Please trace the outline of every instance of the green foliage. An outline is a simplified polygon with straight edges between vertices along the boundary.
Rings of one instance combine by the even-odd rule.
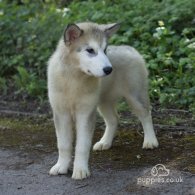
[[[38,96],[39,98],[44,97],[44,95],[46,92],[46,84],[45,80],[41,79],[38,79],[35,73],[30,73],[24,68],[20,66],[17,67],[18,73],[19,74],[14,75],[13,78],[15,82],[16,87],[20,90],[17,91],[17,93],[23,93],[27,92],[30,96]]]
[[[148,65],[151,71],[152,78],[151,79],[151,95],[159,97],[160,103],[173,103],[178,105],[185,106],[192,104],[194,102],[195,94],[195,79],[193,76],[195,73],[195,54],[194,56],[195,47],[191,44],[195,44],[195,39],[191,38],[191,40],[188,39],[188,37],[184,36],[186,31],[193,33],[194,29],[186,28],[183,29],[180,36],[174,31],[169,29],[169,27],[164,24],[156,28],[156,31],[153,35],[155,42],[152,49],[155,49],[155,53],[152,56],[154,56],[152,59],[150,54],[148,58]]]
[[[5,95],[7,92],[7,88],[6,79],[5,78],[1,78],[0,76],[0,90],[3,91],[3,95]]]
[[[32,96],[42,96],[46,93],[44,80],[46,79],[46,64],[49,57],[55,48],[58,40],[63,31],[65,25],[69,23],[85,21],[89,20],[98,23],[105,23],[122,22],[121,27],[117,34],[111,38],[110,43],[115,44],[128,44],[138,49],[145,58],[150,74],[150,94],[153,101],[157,101],[167,106],[188,107],[195,110],[194,106],[195,92],[195,26],[194,16],[195,10],[195,0],[164,0],[160,1],[150,0],[133,0],[129,1],[123,0],[112,0],[97,1],[93,0],[81,1],[75,0],[70,3],[67,8],[62,7],[58,8],[60,4],[56,4],[53,0],[31,2],[26,0],[21,4],[17,4],[7,0],[0,2],[0,28],[1,32],[0,41],[2,48],[0,58],[1,62],[0,71],[0,76],[4,78],[13,78],[17,81],[16,87],[23,93],[25,92]]]
[[[4,2],[0,2],[0,32],[1,30],[0,43],[2,48],[0,52],[1,54],[0,59],[1,63],[0,70],[0,76],[11,79],[14,74],[16,79],[18,73],[21,78],[23,83],[17,83],[16,86],[21,92],[27,92],[31,96],[37,95],[41,97],[45,92],[45,95],[47,90],[41,91],[43,83],[43,79],[46,80],[46,69],[47,61],[50,55],[54,49],[57,42],[64,26],[60,12],[59,14],[54,7],[48,8],[43,4],[38,3],[28,3],[21,5],[17,5],[13,3],[8,4]],[[33,75],[28,75],[29,79],[33,79],[31,83],[25,82],[26,76],[24,70],[26,69]],[[45,83],[44,81],[45,89],[46,87]],[[22,87],[22,90],[19,88]],[[36,90],[36,86],[38,89]]]

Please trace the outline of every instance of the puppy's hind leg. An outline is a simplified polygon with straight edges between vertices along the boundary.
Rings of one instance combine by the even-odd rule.
[[[142,124],[144,131],[144,140],[142,148],[147,149],[152,149],[158,147],[159,144],[157,139],[153,128],[153,124],[150,110],[148,113],[148,115],[144,116],[140,116],[139,118]]]
[[[148,97],[144,97],[143,99],[143,96],[139,98],[128,95],[126,98],[128,102],[128,103],[133,110],[133,111],[138,117],[143,127],[144,133],[144,140],[142,148],[147,149],[152,149],[159,146],[158,141],[159,140],[157,140],[153,126],[153,124],[150,110],[149,109],[149,101]]]
[[[72,132],[72,122],[71,117],[69,113],[64,114],[60,114],[54,113],[54,121],[56,132],[57,139],[57,143],[59,155],[57,163],[50,169],[50,175],[66,174],[70,165],[72,154],[72,141],[73,137]]]
[[[115,109],[115,103],[106,101],[102,103],[98,106],[98,109],[100,113],[104,118],[106,124],[106,128],[103,137],[93,146],[93,150],[105,150],[110,148],[112,144],[113,139],[116,133],[117,128],[118,124],[118,118],[117,113]]]

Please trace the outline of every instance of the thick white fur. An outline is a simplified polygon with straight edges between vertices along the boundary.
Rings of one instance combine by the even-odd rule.
[[[90,56],[88,57],[86,59],[86,52],[80,52],[80,64],[81,70],[87,74],[92,76],[99,77],[105,76],[105,73],[103,72],[103,68],[108,67],[112,67],[111,63],[110,62],[107,57],[103,51],[104,50],[98,49],[98,46],[96,42],[90,41],[90,47],[95,48],[97,48],[98,52],[99,53],[95,54],[97,56],[91,56],[91,58],[89,53],[88,55]],[[88,71],[89,69],[90,71],[90,72]],[[84,48],[85,50],[85,47]]]
[[[57,162],[50,170],[50,175],[66,174],[70,166],[72,158],[73,128],[76,127],[76,140],[75,155],[72,178],[75,179],[82,179],[88,177],[90,174],[88,166],[88,162],[95,121],[96,110],[97,106],[99,111],[104,118],[106,125],[106,129],[104,134],[100,141],[95,144],[93,150],[102,150],[110,148],[117,128],[118,121],[115,106],[116,101],[121,97],[125,97],[127,101],[132,108],[133,112],[138,116],[142,124],[144,131],[144,137],[143,148],[153,148],[158,146],[158,142],[155,135],[153,128],[152,120],[149,108],[149,102],[147,88],[147,72],[144,61],[140,54],[134,48],[127,46],[108,46],[106,56],[103,52],[105,45],[105,40],[101,45],[92,38],[86,43],[96,50],[97,55],[93,56],[88,55],[85,50],[86,45],[78,45],[80,52],[69,53],[68,46],[65,46],[64,40],[60,40],[58,47],[50,59],[48,65],[48,90],[49,98],[53,112],[57,139],[57,144],[59,152],[59,157]],[[113,72],[109,75],[105,77],[100,77],[105,75],[102,69],[107,66],[113,66]],[[88,26],[90,29],[90,24],[84,24],[84,29]],[[69,60],[70,55],[75,55]]]

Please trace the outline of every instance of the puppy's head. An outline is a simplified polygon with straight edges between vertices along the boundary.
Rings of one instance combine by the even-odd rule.
[[[72,63],[75,61],[79,64],[70,64],[81,68],[79,69],[88,75],[98,77],[109,75],[112,71],[112,66],[110,62],[105,53],[106,52],[107,42],[108,38],[119,29],[119,24],[100,25],[93,23],[82,23],[78,24],[69,24],[66,28],[64,32],[64,41],[66,46],[68,50],[68,57]]]

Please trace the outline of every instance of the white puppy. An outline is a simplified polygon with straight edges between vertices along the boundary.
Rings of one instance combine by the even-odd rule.
[[[88,177],[90,174],[88,166],[88,162],[95,122],[96,109],[98,105],[99,111],[104,118],[106,125],[106,129],[104,134],[100,141],[95,144],[93,150],[102,150],[110,148],[117,128],[117,115],[115,109],[115,104],[120,97],[124,97],[140,120],[144,130],[144,137],[143,148],[153,148],[158,146],[158,144],[153,127],[150,111],[150,105],[148,95],[148,84],[147,77],[148,75],[143,58],[134,48],[127,46],[107,46],[107,40],[112,34],[118,30],[119,24],[100,25],[92,23],[69,24],[65,30],[63,38],[60,40],[56,50],[48,62],[48,90],[49,98],[53,112],[55,126],[57,139],[57,144],[59,152],[59,157],[57,162],[50,170],[50,175],[66,174],[70,166],[72,156],[73,144],[73,128],[76,128],[76,143],[74,164],[72,178],[75,179],[82,179]]]

